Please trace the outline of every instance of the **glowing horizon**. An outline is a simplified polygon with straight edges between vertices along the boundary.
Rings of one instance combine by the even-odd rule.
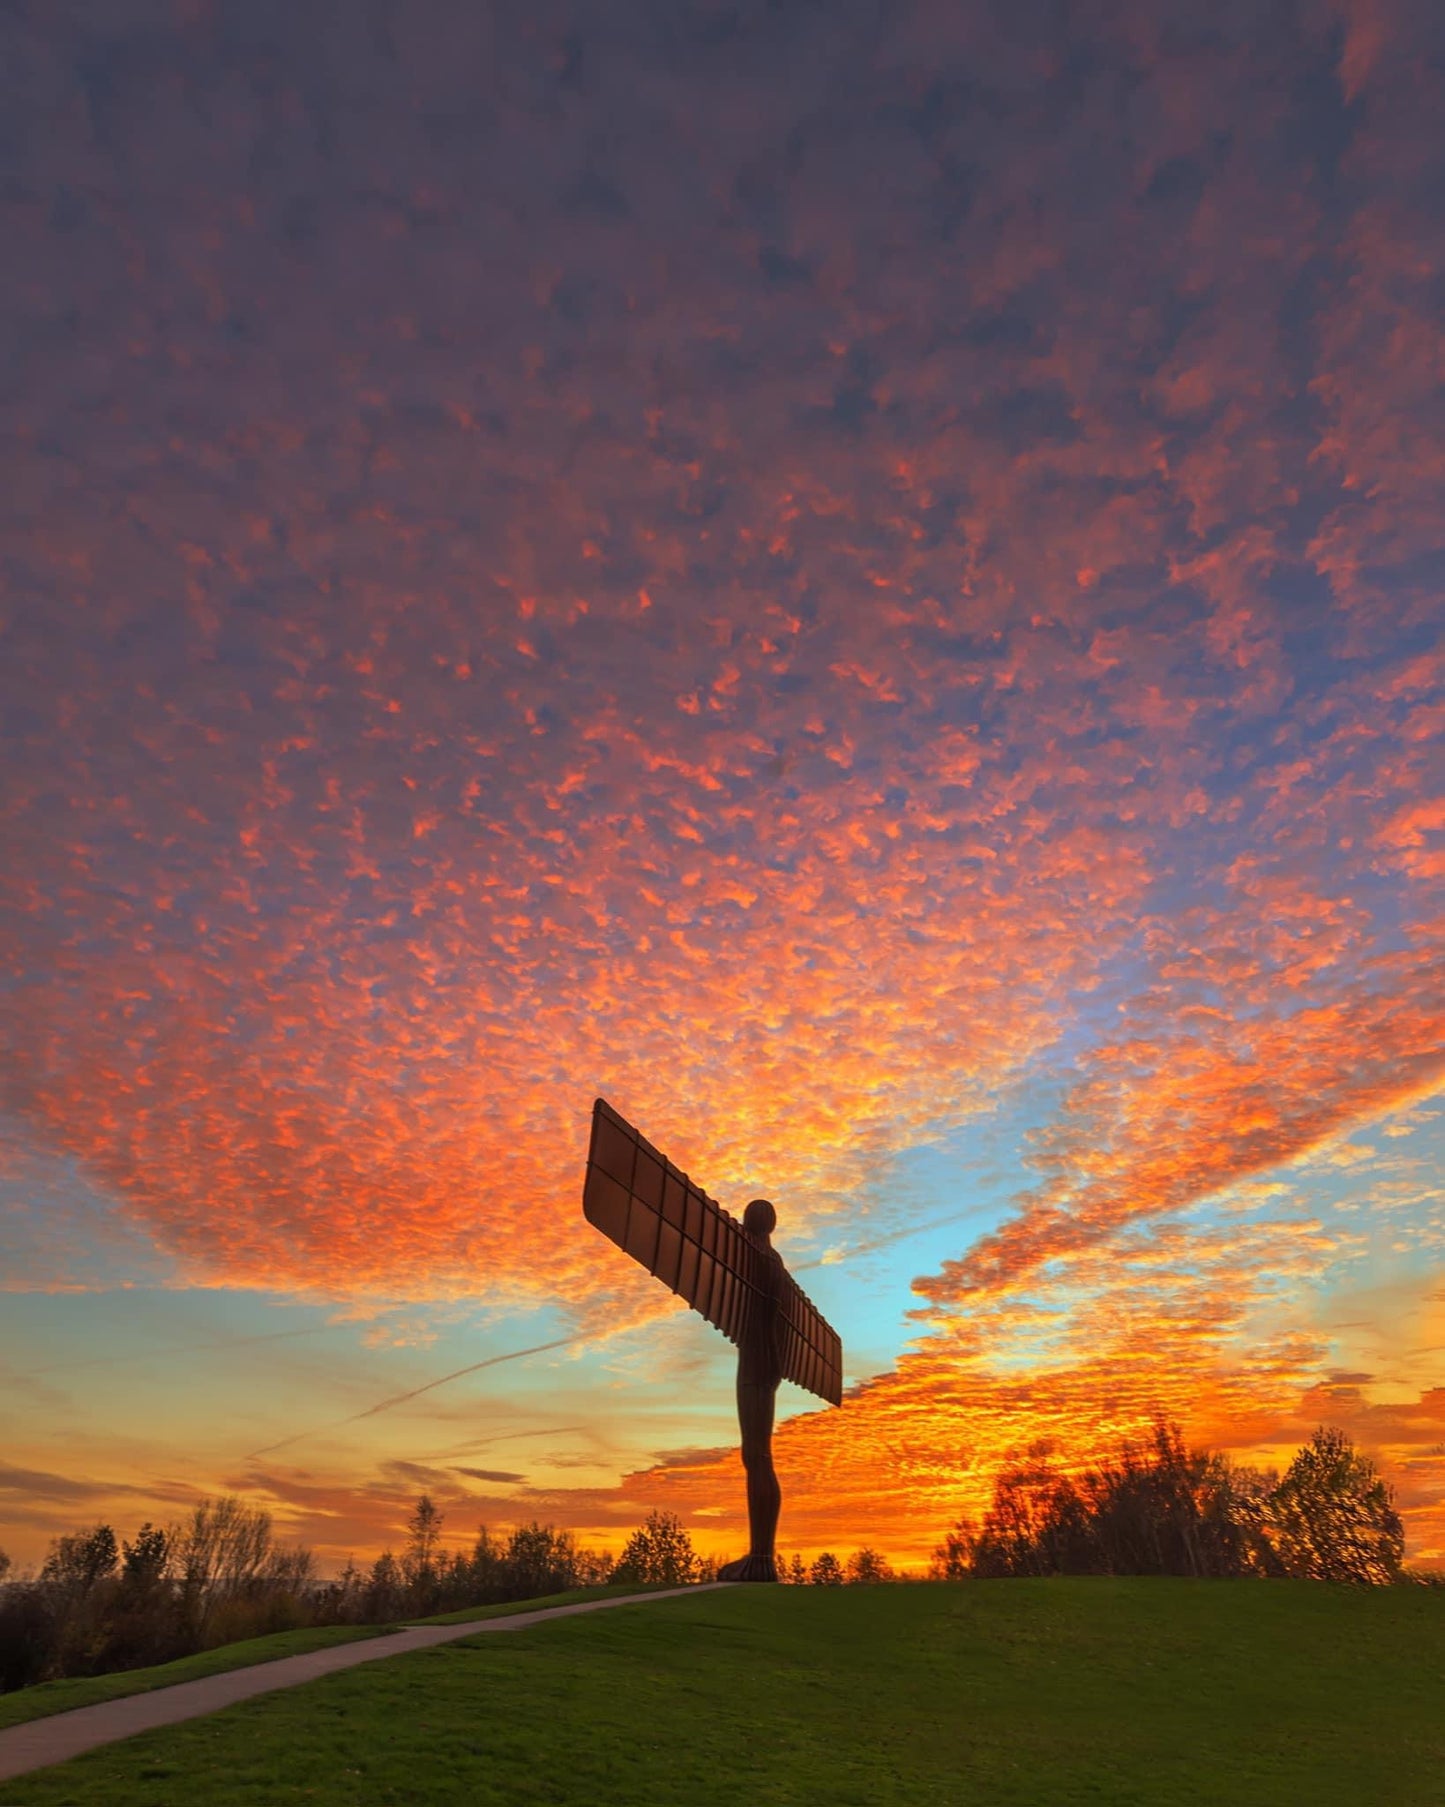
[[[1241,1460],[1280,1463],[1324,1421],[1354,1435],[1396,1487],[1413,1563],[1445,1564],[1445,792],[1445,410],[1438,324],[1445,244],[1436,102],[1445,24],[1414,0],[1333,0],[1201,29],[1183,2],[1064,21],[1016,5],[800,20],[763,10],[531,8],[514,22],[437,1],[340,33],[309,12],[156,5],[107,31],[36,14],[0,26],[26,75],[12,238],[24,279],[1,305],[16,352],[0,598],[0,1546],[24,1562],[76,1525],[175,1518],[200,1494],[239,1490],[333,1562],[391,1544],[423,1486],[448,1513],[448,1539],[538,1516],[614,1547],[653,1505],[679,1511],[702,1547],[736,1553],[742,1517],[728,1353],[581,1220],[587,1111],[600,1091],[725,1205],[775,1198],[781,1249],[845,1344],[841,1411],[780,1395],[784,1550],[874,1546],[916,1565],[1010,1456],[1046,1438],[1070,1465],[1163,1416]]]

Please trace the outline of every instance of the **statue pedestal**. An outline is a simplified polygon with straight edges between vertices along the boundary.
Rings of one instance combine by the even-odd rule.
[[[718,1580],[724,1582],[778,1582],[778,1576],[773,1555],[749,1555],[724,1565],[718,1571]]]

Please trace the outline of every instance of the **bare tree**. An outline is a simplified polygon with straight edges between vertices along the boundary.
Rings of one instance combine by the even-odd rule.
[[[977,1533],[972,1521],[962,1517],[945,1533],[944,1542],[933,1550],[928,1571],[931,1580],[960,1580],[972,1576]]]
[[[1053,1572],[1054,1564],[1047,1537],[1054,1508],[1060,1480],[1048,1463],[1046,1448],[1037,1446],[1026,1462],[1005,1469],[996,1478],[992,1503],[984,1519],[974,1552],[974,1573],[985,1576],[1038,1575]]]
[[[167,1534],[179,1577],[182,1611],[186,1622],[201,1632],[209,1626],[222,1602],[235,1601],[255,1589],[272,1551],[272,1519],[264,1509],[250,1507],[233,1495],[197,1503],[187,1524]]]

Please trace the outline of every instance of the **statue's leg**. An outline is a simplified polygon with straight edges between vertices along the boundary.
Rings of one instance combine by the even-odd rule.
[[[746,1472],[751,1546],[747,1557],[720,1570],[721,1579],[757,1581],[776,1581],[774,1545],[782,1495],[773,1462],[771,1448],[776,1386],[739,1381],[737,1390],[743,1461]]]
[[[743,1459],[746,1470],[752,1554],[773,1558],[781,1501],[781,1490],[772,1457],[771,1440],[773,1426],[775,1394],[773,1389],[760,1386],[749,1390],[756,1396],[755,1408],[757,1415],[753,1436],[743,1438]]]

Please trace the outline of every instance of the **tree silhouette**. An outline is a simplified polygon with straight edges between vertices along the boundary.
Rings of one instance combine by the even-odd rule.
[[[1284,1479],[1232,1463],[1220,1453],[1187,1448],[1178,1427],[1160,1422],[1144,1445],[1128,1444],[1075,1480],[1051,1469],[1047,1444],[1034,1445],[1026,1462],[1003,1469],[996,1478],[992,1503],[977,1534],[961,1519],[934,1552],[929,1572],[936,1578],[1099,1573],[1205,1576],[1286,1575],[1375,1584],[1397,1581],[1403,1574],[1404,1534],[1388,1486],[1342,1431],[1321,1428],[1296,1456]]]
[[[113,1574],[118,1558],[118,1548],[115,1533],[109,1525],[99,1524],[92,1531],[62,1536],[53,1542],[41,1570],[41,1579],[80,1594],[88,1593],[97,1583]]]
[[[170,1542],[166,1532],[146,1522],[141,1527],[133,1541],[128,1541],[123,1545],[122,1580],[129,1590],[135,1593],[148,1592],[165,1576],[170,1556]]]
[[[839,1586],[844,1583],[844,1572],[841,1564],[832,1552],[824,1551],[814,1560],[809,1572],[810,1583],[814,1585]]]
[[[854,1551],[848,1559],[845,1571],[846,1581],[851,1585],[867,1585],[885,1582],[893,1579],[893,1570],[881,1553],[866,1546]]]
[[[1243,1475],[1217,1453],[1188,1449],[1178,1426],[1159,1422],[1145,1445],[1125,1443],[1118,1456],[1085,1473],[1078,1496],[1083,1515],[1078,1523],[1055,1530],[1056,1566],[1065,1572],[1145,1573],[1204,1576],[1238,1574],[1249,1570],[1248,1514],[1242,1507],[1248,1492]]]
[[[655,1510],[647,1516],[642,1527],[632,1533],[612,1571],[613,1581],[652,1585],[685,1586],[696,1579],[697,1558],[689,1536],[677,1515]]]
[[[366,1611],[368,1619],[379,1620],[390,1618],[399,1608],[404,1588],[402,1573],[396,1558],[390,1550],[385,1550],[374,1560],[366,1587]]]
[[[181,1577],[181,1595],[185,1619],[197,1628],[208,1628],[220,1604],[254,1591],[272,1552],[272,1519],[265,1510],[249,1507],[232,1495],[202,1501],[194,1507],[189,1521],[172,1539],[175,1564]]]
[[[972,1575],[977,1534],[972,1522],[966,1518],[960,1518],[945,1534],[944,1542],[933,1551],[928,1570],[931,1580],[960,1580]]]
[[[402,1572],[409,1586],[420,1595],[424,1595],[434,1588],[438,1552],[444,1517],[428,1493],[422,1493],[407,1523],[408,1541],[401,1560]]]
[[[992,1503],[984,1519],[974,1552],[973,1571],[980,1576],[1037,1575],[1055,1572],[1057,1566],[1051,1544],[1056,1508],[1065,1503],[1072,1519],[1072,1497],[1066,1503],[1059,1500],[1060,1479],[1048,1465],[1046,1447],[1036,1445],[1027,1462],[1006,1468],[996,1478]]]
[[[1399,1579],[1404,1555],[1403,1528],[1388,1485],[1342,1431],[1322,1426],[1298,1453],[1270,1498],[1269,1511],[1274,1545],[1285,1573],[1327,1581],[1379,1584]]]
[[[507,1596],[511,1598],[529,1598],[566,1590],[576,1585],[578,1557],[575,1541],[570,1532],[534,1523],[515,1528],[509,1538],[504,1560]]]

